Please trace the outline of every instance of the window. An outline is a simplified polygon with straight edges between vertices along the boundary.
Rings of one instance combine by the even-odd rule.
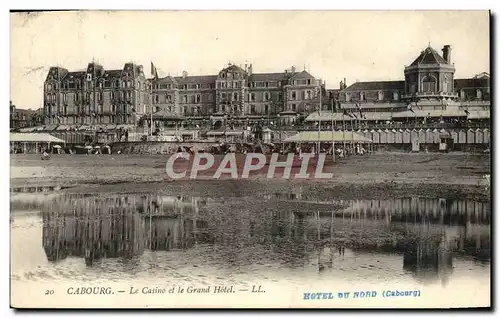
[[[359,95],[359,99],[360,101],[364,101],[365,99],[365,93],[364,92],[360,92]]]
[[[278,101],[282,101],[283,97],[282,93],[280,91],[278,94]]]
[[[251,101],[255,101],[255,93],[251,93],[250,95],[250,99]]]
[[[268,101],[269,99],[269,93],[268,92],[264,92],[263,99],[264,101]]]
[[[396,92],[393,92],[393,99],[397,101],[398,99],[399,101],[399,94],[396,90]]]
[[[140,91],[141,87],[141,83],[139,82],[137,82],[137,87]]]
[[[65,104],[67,101],[67,94],[63,94],[63,100]]]
[[[154,95],[154,101],[155,103],[159,103],[159,96],[158,95]]]
[[[255,106],[256,105],[251,105],[250,113],[253,114],[255,114],[256,111]]]
[[[200,103],[201,101],[201,95],[199,94],[197,95],[196,96],[196,103]]]
[[[292,105],[292,111],[296,111],[296,105],[294,102]]]
[[[265,82],[265,87],[269,87],[269,82]]]
[[[432,76],[427,76],[423,78],[422,83],[422,92],[432,93],[437,91],[436,88],[436,79]]]
[[[104,85],[105,88],[110,88],[111,86],[111,81],[107,80],[105,80]]]
[[[311,79],[308,79],[307,81],[307,85],[311,85]]]
[[[186,103],[188,102],[188,96],[187,95],[183,95],[183,102]]]
[[[477,99],[481,99],[482,97],[482,91],[479,89],[477,89],[476,92],[476,97]]]
[[[221,93],[221,99],[225,100],[226,98],[226,93]]]
[[[101,101],[103,100],[103,96],[102,92],[99,92],[98,95],[98,100]]]
[[[378,94],[378,100],[381,101],[384,99],[384,93],[381,91],[379,91]]]
[[[351,94],[350,93],[346,93],[345,96],[345,100],[348,102],[352,101],[351,100]]]
[[[172,96],[168,94],[165,96],[165,101],[167,102],[171,102],[172,100]]]
[[[312,99],[311,92],[309,89],[307,92],[307,97],[305,97],[309,100]]]
[[[269,106],[267,105],[265,105],[265,114],[268,114],[269,112]]]
[[[75,93],[74,97],[74,101],[77,102],[79,101],[79,93]]]
[[[460,90],[460,98],[464,100],[466,96],[465,97],[465,92],[462,88],[462,90]]]
[[[233,99],[234,101],[238,101],[238,94],[239,93],[235,92],[233,94]]]
[[[296,93],[297,92],[293,91],[291,93],[291,98],[292,100],[296,100]]]
[[[114,100],[115,96],[114,92],[112,91],[111,90],[110,95],[111,100]]]
[[[126,82],[124,81],[121,82],[121,87],[124,88],[126,88]]]

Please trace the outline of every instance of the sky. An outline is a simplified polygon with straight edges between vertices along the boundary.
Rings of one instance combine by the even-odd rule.
[[[106,69],[121,69],[126,62],[135,62],[143,66],[149,76],[151,60],[159,70],[159,76],[180,76],[184,70],[190,75],[216,74],[230,62],[239,65],[253,63],[253,73],[282,72],[294,65],[298,71],[305,69],[313,75],[326,81],[327,88],[338,88],[340,81],[346,78],[348,86],[357,81],[402,80],[405,65],[409,65],[429,44],[440,53],[443,45],[452,45],[451,57],[456,69],[455,78],[471,77],[482,72],[490,72],[490,51],[489,16],[487,11],[110,11],[72,12],[11,13],[10,66],[11,73],[10,98],[16,107],[26,109],[43,107],[43,83],[50,66],[60,66],[72,71],[83,70],[94,59]]]

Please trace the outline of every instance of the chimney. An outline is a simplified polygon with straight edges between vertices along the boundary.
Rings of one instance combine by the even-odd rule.
[[[294,74],[296,70],[294,65],[293,67],[292,65],[291,69],[291,73]]]
[[[347,78],[344,78],[344,82],[343,83],[344,89],[347,88],[346,79]]]
[[[248,68],[248,76],[251,76],[252,74],[252,64],[250,64]]]
[[[187,79],[188,73],[187,71],[183,71],[182,73],[182,77],[185,79],[186,77]]]
[[[445,61],[449,64],[451,64],[451,46],[449,45],[445,45],[442,50],[443,54],[443,57]]]
[[[246,73],[248,70],[248,66],[246,62],[245,64],[245,68],[244,69]]]

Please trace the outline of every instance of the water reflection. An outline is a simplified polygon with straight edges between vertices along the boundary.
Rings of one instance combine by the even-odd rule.
[[[453,263],[456,256],[463,255],[488,262],[490,258],[490,215],[489,204],[477,202],[408,198],[389,200],[366,200],[301,202],[301,198],[290,196],[282,197],[272,196],[259,200],[252,198],[224,201],[220,199],[154,195],[129,195],[106,197],[61,193],[57,196],[48,198],[40,205],[42,221],[42,244],[48,260],[56,264],[70,257],[81,258],[89,268],[106,259],[136,260],[147,251],[167,252],[195,249],[201,246],[210,246],[210,253],[202,256],[234,268],[255,264],[272,264],[289,268],[298,268],[313,265],[320,272],[341,270],[334,258],[350,260],[355,268],[359,255],[368,255],[371,261],[384,255],[396,255],[402,260],[403,268],[420,281],[440,281],[445,285],[453,273]],[[373,265],[367,264],[365,268],[372,269]]]

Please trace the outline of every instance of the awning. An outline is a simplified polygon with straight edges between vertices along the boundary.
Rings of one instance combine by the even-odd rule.
[[[37,130],[37,127],[25,127],[27,128],[22,128],[18,130],[21,132],[32,132]]]
[[[220,136],[224,135],[225,132],[223,131],[208,131],[206,134],[206,135],[211,136]]]
[[[60,143],[64,143],[64,140],[55,137],[49,134],[43,133],[10,133],[10,141],[13,142],[47,142]]]
[[[335,121],[351,121],[356,119],[354,118],[347,116],[342,113],[335,113],[327,112],[319,114],[318,112],[309,115],[305,120],[306,121]]]
[[[66,125],[60,125],[56,128],[56,132],[57,131],[69,130],[70,128],[70,126]]]
[[[295,116],[298,114],[294,111],[290,110],[285,110],[287,111],[280,112],[279,115],[282,116]]]
[[[47,126],[46,126],[44,130],[50,131],[54,130],[59,126],[56,124],[52,124]]]
[[[469,119],[489,119],[490,117],[490,111],[469,111],[468,118]]]
[[[448,109],[446,110],[414,110],[413,112],[409,110],[401,112],[395,113],[392,116],[392,118],[414,118],[437,117],[467,117],[465,111],[458,109]]]
[[[388,112],[363,112],[363,118],[360,119],[363,120],[367,120],[384,121],[391,120],[392,118],[392,114]]]
[[[341,142],[347,141],[350,142],[367,143],[371,143],[372,140],[359,134],[355,132],[347,131],[333,131],[335,132],[327,131],[316,132],[310,131],[304,131],[285,139],[285,142]]]

